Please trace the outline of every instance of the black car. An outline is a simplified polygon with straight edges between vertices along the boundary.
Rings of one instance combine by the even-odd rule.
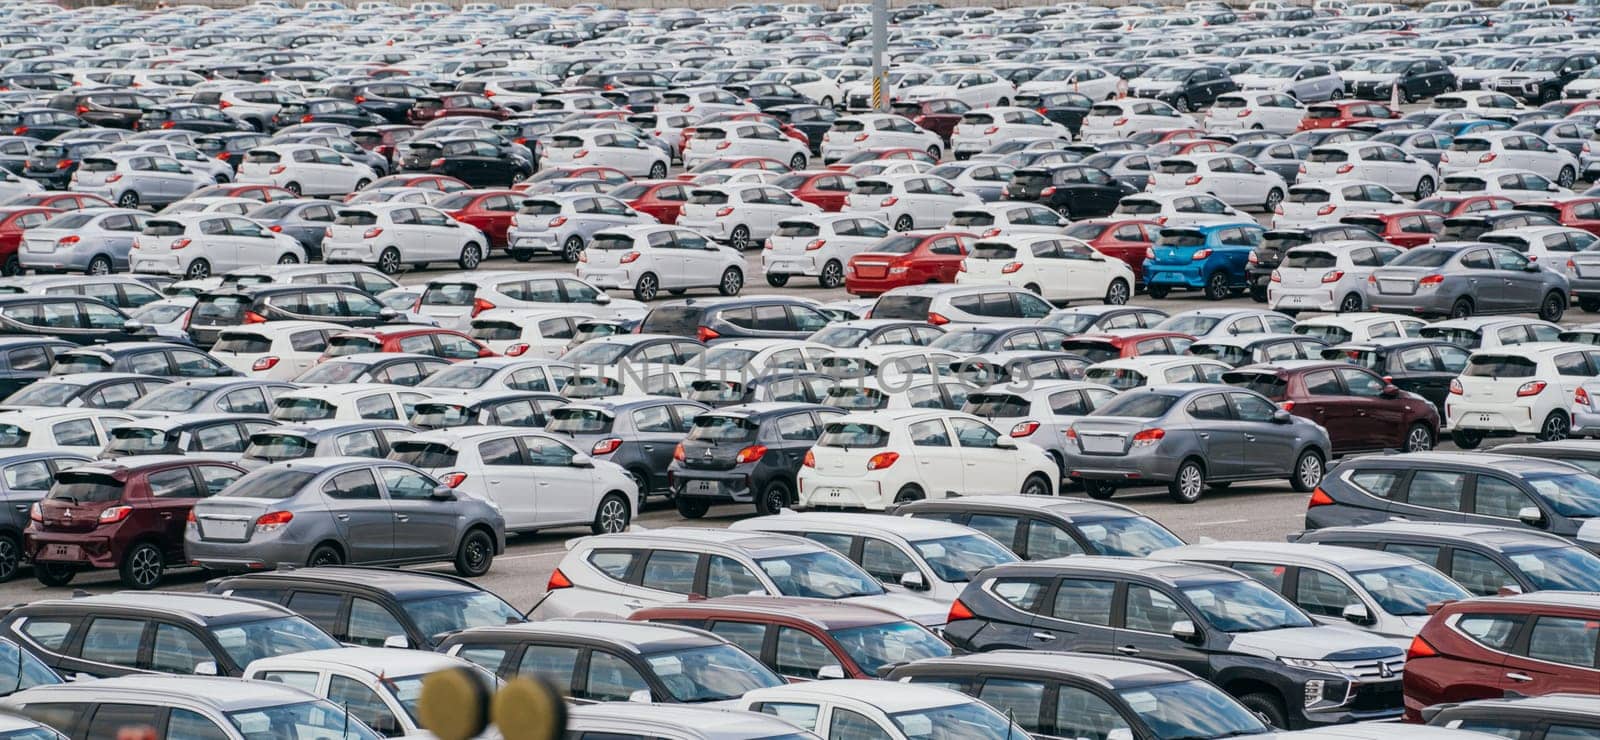
[[[1381,241],[1377,235],[1360,226],[1340,224],[1310,226],[1298,228],[1274,229],[1264,232],[1260,245],[1253,249],[1247,261],[1246,274],[1252,299],[1259,303],[1266,303],[1268,286],[1272,274],[1280,265],[1284,255],[1289,249],[1309,244],[1345,240],[1354,240],[1374,242]]]
[[[1381,550],[1410,557],[1438,569],[1476,595],[1486,596],[1547,590],[1568,591],[1600,591],[1600,556],[1555,535],[1524,528],[1462,523],[1387,521],[1376,524],[1332,527],[1290,535],[1289,541]]]
[[[386,119],[361,107],[356,102],[329,97],[308,99],[303,102],[284,103],[268,122],[268,128],[273,131],[303,123],[334,123],[347,125],[358,128],[386,123]]]
[[[1039,351],[1059,351],[1069,336],[1066,332],[1057,328],[1030,323],[997,322],[990,324],[974,325],[958,328],[943,335],[928,345],[932,348],[941,349],[961,355],[970,355],[980,353],[1026,350]]]
[[[216,107],[196,104],[164,104],[146,109],[133,128],[140,131],[179,130],[208,134],[225,132],[254,130],[249,124],[229,116]]]
[[[1002,193],[1006,199],[1040,203],[1055,210],[1068,219],[1096,218],[1110,215],[1123,197],[1139,192],[1137,188],[1116,179],[1101,169],[1078,164],[1068,164],[1045,169],[1025,168],[1016,170]]]
[[[79,598],[39,600],[10,608],[0,620],[0,628],[17,637],[31,653],[59,673],[86,675],[101,678],[151,672],[240,676],[249,661],[276,655],[342,647],[332,636],[287,609],[255,601],[202,594],[120,592]]]
[[[1026,560],[1042,560],[1073,555],[1092,555],[1142,557],[1154,551],[1183,545],[1184,541],[1157,522],[1129,507],[1109,502],[1047,496],[974,496],[917,501],[897,506],[890,513],[899,516],[935,519],[964,525],[987,534]]]
[[[308,320],[328,322],[356,328],[372,327],[388,323],[400,315],[395,311],[385,307],[368,293],[349,286],[306,284],[269,284],[202,292],[190,314],[185,330],[198,347],[209,348],[215,344],[221,330],[246,324],[275,320]]]
[[[808,136],[810,149],[813,156],[821,156],[821,138],[831,130],[834,123],[841,116],[837,111],[817,105],[801,104],[771,107],[765,111],[783,123],[794,127]]]
[[[327,96],[350,101],[368,112],[377,114],[389,123],[400,124],[407,123],[409,113],[418,98],[434,96],[434,92],[426,87],[397,78],[333,85],[326,90]]]
[[[690,382],[690,389],[684,397],[718,408],[765,401],[808,404],[821,403],[827,396],[829,390],[837,384],[837,379],[821,373],[795,370],[780,370],[748,378],[701,379]]]
[[[0,111],[0,130],[19,136],[24,135],[47,141],[66,133],[87,127],[85,122],[71,113],[44,107],[24,108],[7,111]]]
[[[1455,75],[1442,60],[1427,58],[1408,58],[1400,57],[1381,62],[1375,72],[1395,75],[1394,79],[1376,79],[1345,82],[1345,94],[1354,98],[1381,101],[1392,100],[1394,85],[1399,84],[1401,102],[1406,103],[1456,89],[1457,83]]]
[[[1213,682],[1276,727],[1291,729],[1356,721],[1397,718],[1402,714],[1402,651],[1379,636],[1319,624],[1298,606],[1241,573],[1219,566],[1165,563],[1143,559],[1084,556],[991,567],[974,578],[951,608],[944,635],[958,650],[1060,650],[1135,656],[1175,665]]]
[[[130,91],[114,90],[74,90],[60,93],[50,98],[46,105],[56,110],[75,114],[88,125],[133,130],[146,109],[158,106],[159,102],[153,98]]]
[[[520,162],[502,147],[489,142],[466,138],[437,139],[412,139],[401,146],[400,170],[407,172],[425,171],[454,177],[474,187],[505,187],[533,173],[531,165]]]
[[[1566,86],[1600,63],[1600,55],[1593,51],[1540,51],[1531,48],[1512,68],[1495,77],[1494,90],[1521,99],[1530,104],[1536,105],[1561,99]]]
[[[1041,93],[1019,93],[1013,101],[1018,107],[1032,108],[1050,120],[1067,127],[1075,138],[1079,135],[1083,121],[1094,104],[1093,100],[1086,95],[1074,92],[1045,92]]]
[[[244,131],[222,132],[196,137],[193,144],[201,153],[227,163],[236,171],[248,151],[253,148],[264,145],[269,141],[269,137],[261,133]]]
[[[775,514],[797,502],[796,478],[804,457],[820,435],[823,423],[844,414],[840,409],[812,404],[790,403],[753,403],[704,412],[694,419],[668,470],[668,484],[680,514],[692,520],[704,516],[710,506],[719,503],[753,503],[758,514]]]
[[[728,85],[729,91],[744,98],[748,102],[764,111],[770,108],[807,104],[811,99],[788,84],[771,82],[751,82],[744,85]],[[739,87],[745,88],[739,91]]]
[[[1583,738],[1600,737],[1600,697],[1575,694],[1552,694],[1543,696],[1508,696],[1504,698],[1489,698],[1469,702],[1439,704],[1421,709],[1422,720],[1432,726],[1479,732],[1494,736],[1524,740],[1579,740]]]
[[[1410,521],[1525,526],[1574,540],[1580,545],[1600,554],[1600,535],[1584,524],[1600,514],[1600,479],[1561,461],[1488,453],[1422,452],[1348,459],[1331,468],[1306,510],[1306,529],[1376,523],[1398,518]]]
[[[56,354],[50,375],[67,375],[96,372],[129,372],[162,377],[227,377],[241,374],[207,354],[189,345],[144,341],[100,344],[89,348],[78,348]]]
[[[244,453],[252,435],[280,425],[279,421],[267,417],[263,398],[259,415],[224,413],[179,414],[161,419],[126,422],[109,430],[107,443],[97,456],[101,460],[113,460],[131,456]]]
[[[67,141],[50,141],[37,145],[28,156],[24,167],[18,174],[38,182],[49,190],[65,190],[83,158],[92,155],[110,145],[107,141],[75,139]]]
[[[1531,226],[1561,226],[1558,222],[1543,213],[1517,210],[1500,210],[1498,211],[1481,211],[1466,215],[1448,217],[1444,221],[1444,226],[1438,238],[1438,242],[1474,241],[1487,232]]]
[[[76,344],[46,336],[25,336],[21,337],[0,337],[0,399],[4,399],[37,380],[47,376],[56,356],[64,351],[76,348]]]
[[[206,585],[207,592],[237,598],[257,599],[281,605],[301,615],[345,643],[362,646],[435,649],[442,638],[468,628],[524,622],[522,615],[499,597],[465,579],[448,575],[389,568],[346,566],[321,566],[313,568],[246,574],[210,580]]]
[[[1422,396],[1433,403],[1443,418],[1450,384],[1464,369],[1470,355],[1469,351],[1451,342],[1431,339],[1409,339],[1398,338],[1364,343],[1340,344],[1325,348],[1321,352],[1323,359],[1347,361],[1371,369],[1402,390]]]
[[[1130,94],[1136,97],[1157,99],[1169,103],[1180,111],[1191,112],[1212,104],[1218,95],[1238,91],[1239,87],[1223,68],[1209,65],[1176,64],[1149,71],[1145,79],[1154,80],[1162,84],[1145,89],[1135,88],[1130,90]],[[1131,84],[1142,84],[1136,78]]]
[[[1184,669],[1152,660],[1089,654],[1020,650],[923,659],[893,667],[884,679],[954,689],[985,701],[1035,737],[1079,738],[1120,736],[1133,740],[1159,740],[1172,737],[1199,740],[1269,733],[1269,729],[1247,708],[1209,682]]]
[[[128,317],[119,310],[93,298],[66,296],[45,296],[26,294],[0,295],[0,336],[23,336],[33,338],[56,338],[82,345],[144,339],[124,327]]]
[[[828,325],[829,320],[812,302],[797,298],[773,296],[744,298],[685,299],[665,302],[658,305],[645,316],[638,328],[638,332],[694,337],[703,342],[719,339],[753,338],[802,339]]]

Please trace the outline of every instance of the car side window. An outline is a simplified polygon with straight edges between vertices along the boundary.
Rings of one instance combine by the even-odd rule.
[[[146,481],[152,496],[158,498],[200,498],[201,494],[192,471],[186,467],[148,473]]]
[[[686,552],[659,550],[652,553],[646,562],[642,582],[652,589],[671,593],[688,594],[693,592],[695,573],[699,558],[697,554]]]
[[[1309,568],[1302,568],[1299,573],[1295,601],[1305,610],[1315,615],[1336,617],[1341,615],[1346,606],[1361,602],[1352,589],[1332,575],[1325,572]]]
[[[985,424],[968,419],[952,418],[949,421],[954,430],[960,446],[975,448],[994,448],[999,437],[999,432]]]
[[[1034,520],[1028,526],[1025,549],[1029,560],[1038,560],[1086,553],[1083,548],[1065,529],[1048,522]],[[1012,540],[1001,540],[1001,544],[1009,546]]]
[[[994,678],[985,680],[976,697],[987,703],[1005,715],[1022,729],[1030,733],[1041,733],[1046,729],[1040,724],[1046,687],[1044,681]]]
[[[605,575],[619,581],[626,580],[640,554],[638,551],[620,550],[596,550],[589,555],[588,562]]]
[[[1505,569],[1486,556],[1475,552],[1458,549],[1454,551],[1449,575],[1474,594],[1483,595],[1496,595],[1503,586],[1518,586],[1517,580]]]
[[[1421,470],[1414,473],[1406,491],[1406,502],[1412,505],[1451,511],[1460,511],[1465,480],[1465,474],[1428,470]]]
[[[804,678],[820,678],[822,669],[830,667],[842,668],[841,664],[828,647],[814,636],[804,631],[789,627],[779,627],[776,642],[776,670],[780,675]]]
[[[591,654],[586,678],[580,698],[596,701],[627,701],[636,691],[649,691],[649,686],[634,668],[623,659],[611,653],[596,651]]]
[[[1110,626],[1115,583],[1110,581],[1074,579],[1062,579],[1058,583],[1051,615],[1057,618],[1070,621],[1103,626]]]
[[[836,707],[831,710],[827,737],[839,740],[893,740],[892,736],[867,717],[846,709]]]
[[[766,593],[766,588],[750,570],[736,560],[722,556],[713,555],[709,558],[705,591],[706,598],[716,598],[722,596],[741,596],[753,593]]]
[[[83,660],[127,667],[137,667],[144,631],[148,624],[145,620],[128,619],[97,618],[90,623],[84,634],[79,654]]]
[[[399,720],[374,690],[360,682],[344,676],[334,675],[330,680],[327,695],[327,699],[336,705],[343,706],[350,715],[360,720],[377,733],[386,737],[398,735],[403,728]]]
[[[376,500],[382,497],[375,478],[369,469],[362,468],[345,472],[332,477],[323,488],[323,495],[336,500]]]
[[[1128,629],[1150,632],[1166,635],[1170,633],[1174,623],[1188,619],[1187,614],[1167,595],[1149,587],[1137,584],[1128,584],[1125,597],[1124,626]]]
[[[578,660],[581,652],[581,648],[546,645],[526,645],[516,670],[517,675],[535,677],[547,680],[564,695],[570,694]]]
[[[1015,608],[1027,612],[1038,611],[1040,601],[1048,586],[1048,582],[1042,579],[1028,578],[999,578],[994,581],[990,590],[999,598]]]
[[[636,431],[654,433],[670,433],[676,430],[671,412],[665,405],[642,408],[632,412],[632,420]]]
[[[1191,418],[1202,420],[1230,420],[1232,416],[1225,397],[1221,394],[1212,394],[1199,397],[1192,401],[1186,409]]]
[[[423,474],[402,468],[394,467],[381,467],[379,471],[390,500],[427,500],[436,486],[435,482]]]
[[[1501,478],[1485,475],[1479,475],[1476,480],[1473,513],[1488,516],[1510,519],[1515,519],[1522,508],[1535,506],[1533,501],[1514,484]]]
[[[1541,616],[1536,618],[1528,639],[1527,656],[1532,659],[1591,668],[1595,667],[1597,645],[1600,641],[1600,623],[1590,619]]]
[[[102,444],[102,441],[92,422],[88,418],[60,423],[52,426],[52,433],[58,445],[65,446],[93,446]]]
[[[1456,624],[1457,629],[1474,641],[1495,650],[1507,650],[1518,631],[1521,621],[1519,617],[1485,614],[1468,614],[1461,617]]]
[[[816,728],[820,706],[813,704],[759,702],[749,707],[752,711],[777,717],[803,730],[810,731]]]

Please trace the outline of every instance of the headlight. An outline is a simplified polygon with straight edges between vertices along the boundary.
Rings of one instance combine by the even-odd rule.
[[[1313,670],[1317,670],[1333,672],[1339,672],[1329,661],[1296,658],[1280,657],[1279,661],[1292,667]]]

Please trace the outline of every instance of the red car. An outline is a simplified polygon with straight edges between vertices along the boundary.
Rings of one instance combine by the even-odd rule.
[[[1183,355],[1195,340],[1193,336],[1177,332],[1137,328],[1111,330],[1074,336],[1063,342],[1063,351],[1081,355],[1097,363],[1116,359],[1150,355]]]
[[[393,165],[395,159],[395,153],[398,145],[416,136],[421,130],[418,126],[399,124],[386,124],[354,130],[350,135],[353,142],[364,149],[383,156]]]
[[[868,250],[851,257],[846,268],[845,287],[850,294],[863,297],[873,297],[897,287],[930,283],[953,283],[971,243],[978,238],[974,233],[949,231],[913,231],[889,235]]]
[[[1151,158],[1171,157],[1223,151],[1229,147],[1227,143],[1211,139],[1190,139],[1169,141],[1149,147],[1146,151]]]
[[[522,193],[537,183],[557,179],[597,179],[612,185],[621,185],[630,181],[629,177],[621,171],[613,168],[595,165],[587,166],[569,166],[551,167],[541,170],[531,178],[513,185],[512,189]]]
[[[841,210],[847,197],[854,188],[856,178],[848,174],[830,170],[810,170],[791,173],[775,181],[773,185],[789,192],[798,199],[815,205],[827,212],[837,212]]]
[[[951,98],[940,98],[913,102],[895,102],[891,104],[891,111],[908,118],[920,127],[940,136],[948,146],[954,130],[961,120],[964,114],[971,110],[970,106],[960,100]]]
[[[828,165],[828,169],[836,171],[846,171],[856,164],[881,160],[915,160],[925,162],[929,164],[937,164],[936,160],[928,152],[918,149],[906,147],[885,147],[867,149],[855,152]]]
[[[1518,209],[1544,214],[1557,221],[1564,226],[1581,229],[1600,236],[1600,197],[1581,196],[1569,198],[1525,202],[1517,206]]]
[[[1298,128],[1300,131],[1327,128],[1345,128],[1358,123],[1399,118],[1400,113],[1383,104],[1364,101],[1347,101],[1349,100],[1310,105]]]
[[[1335,455],[1390,449],[1412,452],[1430,449],[1438,435],[1439,413],[1435,406],[1422,396],[1401,390],[1369,369],[1341,361],[1298,361],[1286,364],[1268,363],[1226,372],[1222,377],[1224,383],[1256,390],[1292,414],[1325,426]],[[1413,447],[1412,430],[1419,426],[1426,429],[1428,444],[1420,449]]]
[[[1444,227],[1444,216],[1432,210],[1416,209],[1397,210],[1347,216],[1340,219],[1340,223],[1356,226],[1367,229],[1393,245],[1408,249],[1434,242]]]
[[[261,185],[226,183],[222,183],[205,187],[192,193],[188,198],[211,197],[223,197],[242,198],[266,202],[299,198],[300,196],[284,188],[268,185]]]
[[[11,207],[36,206],[62,211],[78,210],[91,208],[112,207],[112,203],[98,196],[83,193],[61,192],[48,192],[27,194],[13,199],[7,205]]]
[[[1170,142],[1187,141],[1200,141],[1206,134],[1205,130],[1191,128],[1170,128],[1166,129],[1153,129],[1139,132],[1129,136],[1130,140],[1147,147]]]
[[[775,159],[762,157],[739,157],[737,158],[717,158],[705,161],[692,169],[678,175],[678,179],[682,181],[692,181],[698,175],[721,170],[734,169],[756,169],[787,173],[789,169],[788,165]]]
[[[691,187],[678,180],[641,180],[622,185],[610,194],[625,202],[635,210],[652,216],[664,224],[675,224],[677,219],[690,196]]]
[[[1072,224],[1064,231],[1064,235],[1082,240],[1101,253],[1127,263],[1133,271],[1136,286],[1144,284],[1142,273],[1146,251],[1153,246],[1162,224],[1154,220],[1103,218],[1080,221]]]
[[[1405,721],[1421,722],[1423,708],[1443,703],[1502,697],[1512,693],[1530,696],[1558,693],[1596,694],[1600,678],[1600,594],[1564,591],[1541,591],[1532,594],[1476,598],[1446,603],[1437,609],[1413,640],[1407,653],[1403,680]]]
[[[407,115],[409,120],[418,125],[443,118],[458,117],[477,117],[503,120],[511,116],[511,111],[495,104],[488,97],[474,93],[452,92],[433,97],[419,98]]]
[[[42,225],[51,215],[61,212],[57,209],[37,206],[10,206],[0,208],[0,276],[7,277],[21,275],[21,267],[18,254],[24,230]]]
[[[226,462],[166,457],[132,457],[83,464],[59,472],[47,496],[32,506],[29,524],[24,533],[24,553],[33,563],[37,580],[48,586],[66,586],[79,571],[117,568],[124,586],[145,590],[158,585],[168,565],[184,563],[184,531],[194,503],[215,493],[244,474],[244,469]]]
[[[459,331],[429,327],[411,327],[407,328],[358,330],[332,335],[318,361],[335,357],[368,353],[404,353],[428,355],[451,361],[498,356],[495,352],[477,340]],[[471,316],[495,307],[487,301],[480,298],[475,300]]]
[[[369,184],[364,190],[374,190],[388,188],[423,188],[449,193],[470,189],[468,184],[456,178],[444,175],[425,173],[402,173],[385,176]],[[344,200],[348,202],[357,193],[350,193]]]
[[[1476,212],[1494,210],[1509,210],[1515,208],[1515,203],[1507,197],[1495,195],[1443,196],[1436,195],[1419,201],[1416,208],[1433,211],[1447,218],[1457,216],[1466,215]]]
[[[507,232],[513,217],[521,206],[523,193],[507,189],[480,189],[458,191],[433,204],[437,208],[448,213],[452,218],[480,229],[487,235],[491,248],[507,248]]]

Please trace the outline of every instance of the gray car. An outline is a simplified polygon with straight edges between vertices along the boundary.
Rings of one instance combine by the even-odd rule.
[[[621,397],[567,405],[551,409],[546,431],[568,440],[579,451],[622,466],[637,483],[643,498],[655,493],[668,493],[668,469],[678,444],[685,438],[696,416],[710,409],[707,405],[692,401],[662,397]]]
[[[335,219],[335,205],[325,200],[304,199],[274,200],[249,212],[247,216],[268,229],[294,237],[305,250],[309,259],[316,260],[321,259],[321,245],[327,229]]]
[[[29,509],[47,494],[58,471],[92,461],[87,455],[63,450],[36,449],[32,450],[10,450],[0,455],[0,500],[4,505],[0,507],[0,582],[10,581],[17,576],[20,567],[24,531],[29,524]]]
[[[26,232],[18,252],[19,260],[24,269],[36,271],[73,271],[100,275],[127,271],[129,267],[129,254],[135,241],[143,231],[148,214],[131,209],[111,208],[91,208],[58,214],[42,225]]]
[[[1505,246],[1472,242],[1452,242],[1412,249],[1374,271],[1366,287],[1365,302],[1371,310],[1460,318],[1481,314],[1537,312],[1540,319],[1559,322],[1568,304],[1569,283],[1566,277]]]
[[[1154,385],[1130,390],[1068,427],[1065,464],[1071,478],[1082,482],[1091,498],[1108,499],[1122,483],[1166,483],[1170,496],[1179,503],[1194,503],[1207,488],[1240,481],[1286,478],[1297,492],[1308,493],[1321,481],[1332,445],[1323,426],[1283,411],[1260,393],[1208,384]]]
[[[220,378],[197,378],[182,380],[158,388],[126,407],[136,417],[162,417],[185,413],[270,414],[272,403],[278,394],[300,387],[289,383],[224,377]]]
[[[587,193],[562,193],[542,195],[524,199],[507,232],[508,251],[519,261],[528,261],[539,255],[559,255],[565,262],[575,262],[596,232],[629,226],[658,223],[654,217],[636,211],[624,202],[611,196]]]
[[[136,208],[142,205],[163,206],[180,200],[197,190],[216,183],[209,173],[192,171],[173,157],[151,152],[122,152],[110,153],[103,151],[83,159],[69,184],[72,190],[96,195],[125,208]]]
[[[320,457],[275,464],[251,472],[215,496],[198,502],[193,513],[196,523],[184,533],[187,558],[208,570],[247,570],[289,565],[394,564],[451,561],[461,576],[482,577],[505,546],[504,520],[497,507],[487,501],[463,497],[414,467],[401,463],[357,457]]]
[[[284,425],[260,431],[250,436],[249,444],[236,464],[250,471],[275,463],[308,458],[341,456],[386,459],[394,442],[415,435],[416,429],[397,422],[373,421],[318,420],[296,424]]]

